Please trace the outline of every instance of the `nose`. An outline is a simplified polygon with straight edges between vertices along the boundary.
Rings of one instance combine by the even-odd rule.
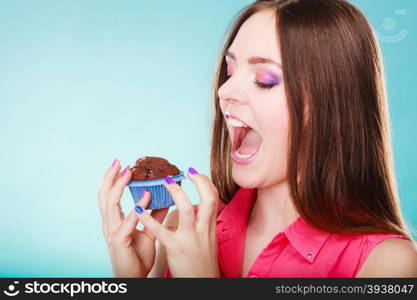
[[[229,102],[243,104],[247,102],[247,96],[245,92],[244,88],[240,82],[235,78],[232,76],[221,85],[218,90],[218,95],[220,102],[228,103]]]

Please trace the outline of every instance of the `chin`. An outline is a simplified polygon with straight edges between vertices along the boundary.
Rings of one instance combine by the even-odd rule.
[[[236,171],[234,167],[232,171],[232,176],[235,183],[241,187],[249,189],[252,188],[257,188],[260,184],[258,179],[247,172],[240,171]]]
[[[235,183],[241,187],[249,189],[254,188],[266,188],[274,186],[283,184],[288,182],[288,178],[286,177],[284,172],[276,177],[270,178],[265,177],[261,178],[254,176],[253,172],[249,172],[245,170],[243,170],[238,167],[232,166],[232,176]]]

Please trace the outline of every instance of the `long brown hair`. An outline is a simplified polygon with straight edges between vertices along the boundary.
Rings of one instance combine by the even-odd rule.
[[[343,0],[259,0],[243,9],[232,25],[220,56],[214,80],[214,118],[212,122],[211,158],[210,162],[212,179],[223,202],[228,203],[239,188],[232,178],[231,145],[225,121],[220,109],[217,91],[227,78],[224,54],[233,41],[243,23],[254,13],[267,9],[276,12],[276,28],[281,52],[283,73],[290,119],[290,129],[287,173],[293,204],[299,214],[308,224],[321,231],[346,234],[369,233],[399,233],[413,240],[401,213],[393,168],[385,88],[379,47],[369,24],[361,12],[351,4]]]

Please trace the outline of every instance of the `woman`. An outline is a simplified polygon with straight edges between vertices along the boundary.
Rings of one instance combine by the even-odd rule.
[[[152,211],[151,216],[142,210],[151,199],[146,192],[134,210],[124,219],[119,206],[120,197],[131,176],[129,166],[121,173],[118,160],[106,172],[98,196],[103,219],[104,231],[109,246],[114,275],[124,277],[161,277],[165,275],[179,277],[417,277],[417,248],[402,217],[394,177],[382,68],[378,46],[367,20],[354,6],[343,0],[261,0],[246,7],[234,23],[221,55],[214,86],[215,94],[211,157],[211,181],[207,176],[189,171],[188,176],[198,189],[201,201],[196,212],[179,185],[165,183],[178,208],[166,218],[164,226],[160,224],[165,218],[167,210]],[[135,230],[139,220],[144,224],[144,231]],[[161,243],[155,249],[155,238]]]

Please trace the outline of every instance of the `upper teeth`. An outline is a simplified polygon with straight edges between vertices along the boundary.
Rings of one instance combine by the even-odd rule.
[[[246,128],[249,127],[238,120],[232,118],[228,118],[227,123],[232,126],[235,127],[244,127]]]
[[[230,117],[229,118],[230,114],[231,113],[225,112],[225,114],[228,118],[227,119],[227,123],[232,126],[235,127],[244,127],[246,128],[249,127],[240,121],[236,119]]]

